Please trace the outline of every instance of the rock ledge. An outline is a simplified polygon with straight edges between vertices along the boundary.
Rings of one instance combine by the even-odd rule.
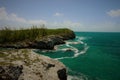
[[[23,49],[19,50],[18,49],[14,50],[1,50],[0,53],[0,80],[67,80],[66,68],[65,67],[62,63],[56,60],[54,60],[48,57],[41,55],[38,54],[33,52],[32,50],[28,49]]]

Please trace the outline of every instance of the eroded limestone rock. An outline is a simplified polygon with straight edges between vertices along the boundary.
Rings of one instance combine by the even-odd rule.
[[[56,60],[54,60],[48,57],[41,55],[38,54],[33,52],[32,50],[28,49],[23,49],[19,50],[15,49],[17,50],[1,50],[0,53],[0,80],[67,80],[66,69],[64,65],[60,62]]]

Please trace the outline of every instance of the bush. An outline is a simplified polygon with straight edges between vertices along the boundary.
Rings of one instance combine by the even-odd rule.
[[[9,43],[19,42],[24,41],[33,41],[38,40],[45,36],[52,35],[62,35],[67,34],[71,32],[71,30],[67,29],[49,29],[45,28],[45,25],[42,25],[41,28],[37,28],[37,26],[32,26],[32,28],[28,29],[13,30],[12,30],[9,28],[5,27],[4,29],[0,30],[0,44]]]

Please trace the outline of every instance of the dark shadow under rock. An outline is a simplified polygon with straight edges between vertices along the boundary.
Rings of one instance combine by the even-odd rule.
[[[0,80],[18,80],[19,77],[22,73],[23,66],[0,66]]]
[[[59,70],[58,69],[57,73],[60,80],[67,80],[66,69],[64,68]]]

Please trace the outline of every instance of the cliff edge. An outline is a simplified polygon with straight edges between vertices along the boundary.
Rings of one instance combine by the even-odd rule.
[[[0,31],[1,35],[0,33],[0,48],[8,48],[23,49],[27,48],[32,49],[30,48],[35,49],[54,49],[54,46],[59,44],[63,44],[65,43],[64,40],[74,39],[75,37],[75,35],[73,31],[68,29],[57,29],[49,30],[49,29],[45,31],[44,30],[40,29],[32,29],[34,30],[30,29],[32,30],[20,30],[16,31],[4,30]],[[43,37],[43,33],[40,32],[43,32],[44,31],[44,35],[46,33],[46,37],[45,35]],[[36,33],[37,35],[37,36],[35,35]],[[9,34],[12,33],[11,35]],[[22,35],[22,40],[21,38]],[[38,33],[40,34],[37,34]],[[8,36],[9,35],[11,36]],[[32,38],[34,39],[31,39]]]
[[[23,49],[19,50],[17,49],[13,50],[13,49],[11,50],[0,50],[0,80],[67,80],[66,68],[65,67],[62,63],[56,60],[51,59],[48,57],[41,55],[38,54],[33,52],[32,50],[28,49]]]

